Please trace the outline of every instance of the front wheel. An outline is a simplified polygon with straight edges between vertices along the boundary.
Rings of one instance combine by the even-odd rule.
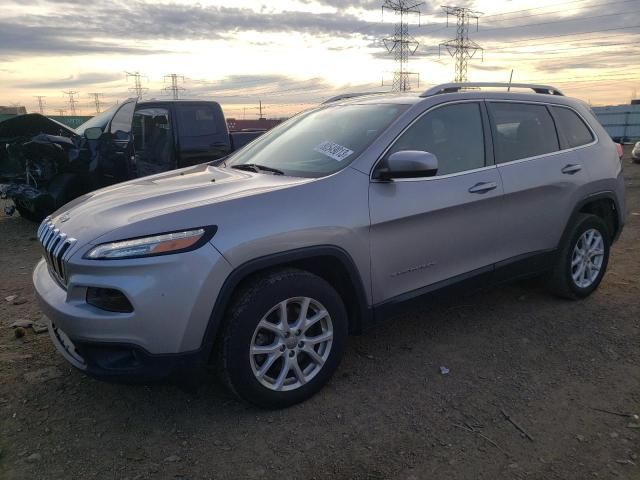
[[[552,292],[560,296],[571,299],[583,298],[591,294],[599,285],[605,273],[608,263],[610,248],[610,236],[607,226],[600,217],[590,214],[580,214],[568,235],[559,253],[556,265],[552,274],[550,285]]]
[[[343,354],[348,333],[346,309],[339,295],[325,280],[308,272],[295,269],[287,269],[272,272],[253,280],[236,295],[225,322],[219,353],[223,379],[233,392],[242,399],[264,408],[283,408],[305,400],[317,392],[329,380],[336,369]]]

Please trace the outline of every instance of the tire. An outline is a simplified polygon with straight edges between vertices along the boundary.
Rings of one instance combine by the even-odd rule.
[[[550,288],[553,293],[561,297],[574,300],[584,298],[596,290],[605,274],[609,258],[611,237],[605,222],[598,216],[590,214],[580,214],[569,232],[561,248],[553,271],[550,280]],[[591,240],[593,244],[586,247],[588,238],[587,232],[595,232]],[[593,253],[587,255],[585,260],[579,261],[586,256],[577,251],[582,248]],[[578,265],[571,265],[577,261]],[[599,235],[601,242],[597,241]],[[600,255],[595,254],[601,251]],[[577,273],[582,272],[582,276]]]
[[[19,199],[14,199],[14,202],[16,209],[22,217],[30,221],[40,223],[44,218],[55,210],[55,201],[48,193],[44,193],[39,195],[33,199],[26,201]]]
[[[346,310],[338,293],[324,279],[305,271],[294,269],[283,269],[269,272],[251,281],[234,296],[223,326],[218,349],[218,367],[224,382],[240,399],[263,408],[273,409],[284,408],[306,400],[322,388],[335,372],[343,355],[348,334],[348,320]],[[315,320],[310,326],[296,325],[301,319],[306,299],[309,299],[305,325]],[[268,354],[249,353],[261,348],[270,350]],[[281,320],[284,311],[287,316],[287,328]],[[307,352],[313,348],[315,361]],[[318,339],[329,339],[317,344]],[[292,361],[298,365],[297,372]],[[329,315],[322,316],[323,311]]]
[[[39,223],[51,212],[41,210],[37,210],[34,212],[27,208],[19,204],[16,204],[16,209],[20,215],[22,217],[32,222]]]

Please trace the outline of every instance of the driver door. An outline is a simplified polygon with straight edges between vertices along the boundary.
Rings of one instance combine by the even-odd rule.
[[[98,149],[98,155],[96,156],[97,168],[96,168],[101,186],[105,186],[124,181],[130,178],[131,167],[133,158],[133,146],[132,121],[137,103],[137,98],[132,98],[125,101],[115,113],[99,140]]]
[[[424,114],[401,134],[382,159],[397,151],[416,150],[432,152],[438,159],[438,170],[435,176],[424,178],[396,179],[389,181],[371,180],[370,191],[372,291],[374,304],[422,293],[454,280],[461,279],[471,272],[491,271],[495,262],[500,260],[497,246],[503,233],[499,221],[500,204],[503,193],[501,178],[493,162],[487,114],[483,102],[472,101],[440,105]]]

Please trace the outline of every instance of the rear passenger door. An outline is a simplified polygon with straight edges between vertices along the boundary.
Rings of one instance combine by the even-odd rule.
[[[502,194],[502,184],[492,159],[488,121],[482,102],[471,101],[445,104],[427,111],[402,133],[386,153],[382,160],[397,151],[408,150],[428,151],[438,157],[438,170],[435,176],[424,178],[398,179],[388,182],[372,180],[370,187],[370,229],[373,302],[379,303],[407,294],[420,294],[423,287],[437,287],[445,281],[462,279],[465,274],[491,270],[494,262],[498,259],[495,246],[504,232],[499,222],[499,207]]]
[[[556,120],[565,123],[565,109],[557,115],[551,114],[557,108],[540,103],[525,103],[501,101],[488,101],[496,161],[504,186],[504,196],[501,211],[501,221],[505,228],[504,237],[497,246],[505,260],[518,258],[523,260],[526,256],[548,252],[556,248],[580,195],[579,190],[588,180],[587,172],[578,152],[568,145],[575,141],[558,134]],[[573,110],[567,110],[567,114],[573,114]]]

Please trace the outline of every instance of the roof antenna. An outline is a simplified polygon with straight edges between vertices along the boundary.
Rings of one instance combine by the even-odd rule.
[[[513,75],[514,70],[512,68],[509,81],[508,90],[506,91],[510,92],[511,86]]]

